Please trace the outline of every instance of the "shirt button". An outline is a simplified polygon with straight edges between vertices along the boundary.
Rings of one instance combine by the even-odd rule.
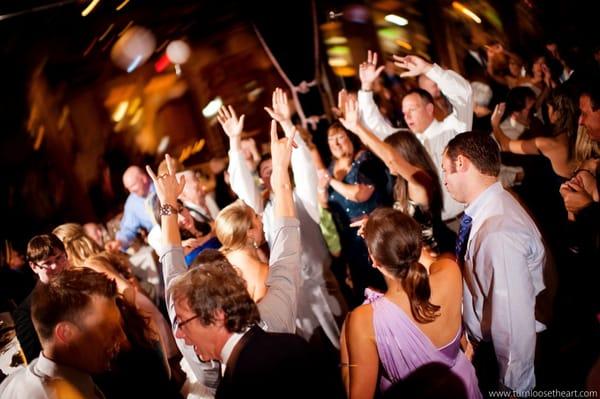
[[[349,208],[348,208],[346,208],[346,212],[348,212],[349,214],[350,210]]]

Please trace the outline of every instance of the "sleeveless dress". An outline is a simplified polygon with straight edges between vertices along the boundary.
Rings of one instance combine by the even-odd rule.
[[[373,308],[373,323],[378,353],[383,370],[380,380],[380,390],[383,392],[421,366],[433,362],[439,362],[449,367],[463,382],[470,399],[482,399],[474,367],[460,349],[461,328],[454,339],[448,344],[441,348],[435,347],[431,341],[414,323],[405,313],[402,309],[379,293],[367,289],[365,302],[371,304]]]

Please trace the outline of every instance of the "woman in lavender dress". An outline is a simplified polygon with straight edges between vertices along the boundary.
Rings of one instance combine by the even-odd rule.
[[[462,278],[458,265],[450,258],[430,259],[422,248],[420,224],[398,210],[381,208],[372,212],[364,229],[364,235],[373,264],[384,276],[388,289],[384,295],[368,291],[366,303],[354,310],[347,318],[341,340],[342,356],[342,374],[349,398],[372,398],[423,365],[434,362],[438,362],[448,366],[463,382],[470,399],[481,397],[474,368],[460,348],[462,332],[461,316]]]

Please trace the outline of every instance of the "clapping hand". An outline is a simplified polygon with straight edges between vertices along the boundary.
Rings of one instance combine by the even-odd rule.
[[[377,63],[378,57],[377,53],[370,50],[368,50],[367,61],[360,64],[359,69],[359,75],[361,82],[361,89],[365,91],[370,91],[374,82],[386,66],[381,66],[377,67]]]
[[[407,69],[407,71],[400,74],[400,77],[412,77],[427,73],[431,69],[432,65],[420,57],[412,55],[407,56],[403,57],[395,55],[393,57],[395,61],[394,64],[400,68]]]

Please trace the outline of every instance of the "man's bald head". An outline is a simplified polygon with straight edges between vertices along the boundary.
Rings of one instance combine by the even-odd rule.
[[[148,194],[150,186],[150,179],[146,174],[140,167],[136,166],[130,166],[123,175],[123,183],[125,187],[129,192],[137,195],[141,197],[146,197]]]

